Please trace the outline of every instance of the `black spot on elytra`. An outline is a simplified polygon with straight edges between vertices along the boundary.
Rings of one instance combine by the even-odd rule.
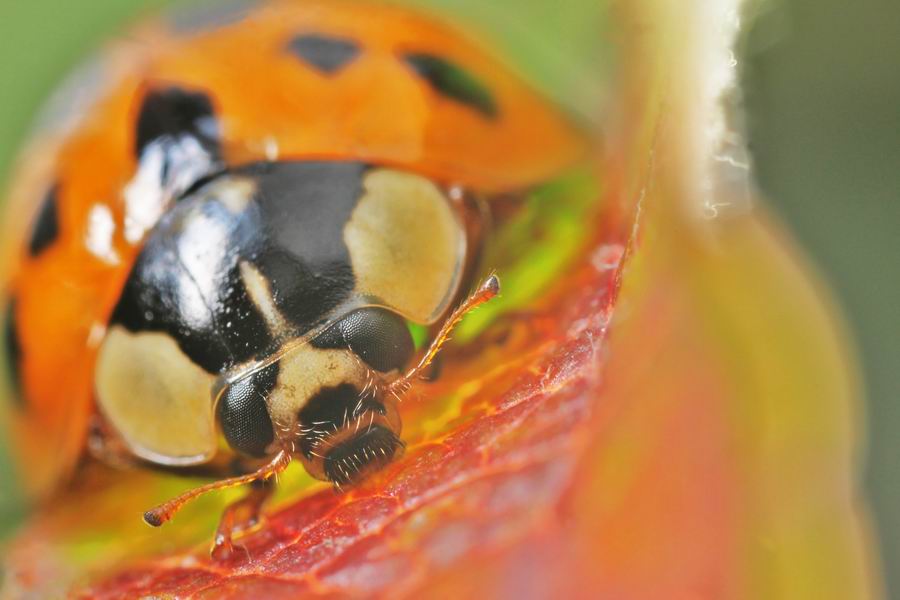
[[[261,370],[232,383],[224,392],[217,408],[217,413],[223,434],[231,447],[242,454],[253,457],[263,457],[266,453],[266,448],[274,441],[274,430],[267,406],[266,399],[276,384],[280,365],[276,362]]]
[[[200,91],[192,91],[177,87],[149,90],[142,102],[137,121],[135,139],[135,153],[139,159],[144,151],[152,142],[160,140],[171,144],[186,136],[196,139],[207,153],[215,157],[219,156],[219,129],[212,103],[208,95]]]
[[[37,256],[51,245],[58,238],[59,232],[58,205],[58,186],[54,185],[45,195],[33,226],[28,246],[30,256]]]
[[[297,36],[290,41],[287,48],[293,54],[308,64],[325,74],[333,74],[351,62],[360,52],[359,46],[351,40],[317,34],[310,33]]]
[[[486,117],[495,118],[499,111],[495,100],[489,89],[478,79],[472,74],[461,67],[439,56],[426,53],[419,53],[413,52],[404,54],[402,58],[434,91],[452,100],[465,105],[477,111]]]
[[[414,342],[404,319],[395,313],[380,307],[367,307],[352,312],[317,336],[312,342],[312,346],[325,349],[348,348],[371,367],[382,372],[387,372],[404,367],[414,352]]]
[[[21,406],[22,404],[22,398],[20,366],[22,353],[21,345],[18,333],[16,317],[16,303],[15,299],[11,299],[6,308],[3,325],[4,352],[7,365],[7,370],[9,374],[13,388],[12,398]]]
[[[201,90],[190,90],[174,86],[151,89],[142,97],[134,133],[134,150],[138,158],[138,167],[134,177],[142,182],[140,201],[153,205],[167,205],[183,196],[186,192],[222,169],[219,126],[210,97]],[[126,226],[126,236],[131,236]]]

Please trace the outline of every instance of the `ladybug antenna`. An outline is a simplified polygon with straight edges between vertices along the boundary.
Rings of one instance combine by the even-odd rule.
[[[266,481],[284,471],[291,462],[291,454],[285,449],[280,449],[270,462],[264,465],[254,472],[246,475],[229,478],[213,482],[190,490],[144,513],[143,518],[146,523],[154,527],[158,527],[168,521],[188,502],[206,493],[251,483],[255,481]]]
[[[449,340],[449,336],[454,327],[458,324],[465,315],[498,295],[500,291],[500,281],[495,273],[491,273],[472,294],[458,306],[445,321],[419,362],[404,375],[390,384],[388,390],[396,395],[406,391],[413,380],[421,376],[434,359],[445,343]]]

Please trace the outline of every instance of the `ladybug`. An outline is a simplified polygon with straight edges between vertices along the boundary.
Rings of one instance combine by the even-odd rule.
[[[145,521],[160,526],[191,498],[211,490],[250,483],[250,495],[225,511],[214,546],[227,552],[239,507],[256,514],[271,489],[272,478],[296,458],[314,476],[344,488],[386,464],[403,449],[397,402],[428,367],[461,315],[499,293],[499,280],[491,274],[467,296],[477,272],[478,249],[486,227],[482,215],[492,199],[526,192],[581,158],[585,145],[570,124],[498,62],[450,27],[399,7],[330,0],[275,0],[264,3],[226,4],[151,21],[101,55],[57,96],[24,156],[12,187],[5,230],[5,344],[16,397],[10,420],[26,484],[38,498],[58,489],[90,457],[116,465],[206,472],[214,481],[146,512]],[[417,358],[409,323],[431,326],[432,338]]]

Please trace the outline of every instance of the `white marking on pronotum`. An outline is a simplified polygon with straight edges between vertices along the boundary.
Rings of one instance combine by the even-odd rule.
[[[267,279],[250,263],[243,261],[240,265],[241,276],[248,292],[253,302],[260,311],[268,326],[274,331],[286,331],[287,323],[275,305]]]

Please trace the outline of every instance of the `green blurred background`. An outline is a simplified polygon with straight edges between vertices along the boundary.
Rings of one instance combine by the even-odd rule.
[[[771,203],[821,269],[842,306],[858,345],[867,395],[867,453],[864,477],[883,551],[883,570],[891,592],[900,598],[900,2],[879,0],[790,0],[772,4],[758,17],[749,35],[744,75],[750,148],[755,158],[757,179]]]
[[[764,4],[745,37],[743,67],[749,139],[761,188],[831,284],[858,341],[868,398],[868,452],[864,482],[874,509],[890,590],[900,590],[900,399],[900,69],[900,2],[860,0],[850,5],[840,0],[786,0]],[[5,178],[37,108],[65,72],[126,21],[141,12],[172,3],[168,0],[2,0],[0,8],[0,180]],[[600,103],[605,95],[594,65],[571,60],[571,56],[594,56],[605,37],[596,35],[598,7],[588,0],[532,1],[431,0],[426,2],[476,19],[539,81],[565,104],[576,107]],[[13,526],[21,512],[5,453],[0,449],[0,534]]]

